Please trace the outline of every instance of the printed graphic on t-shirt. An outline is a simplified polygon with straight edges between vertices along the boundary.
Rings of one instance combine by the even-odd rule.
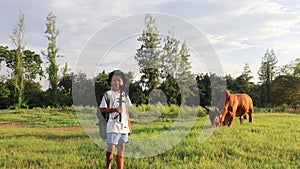
[[[120,115],[120,113],[112,112],[114,113],[109,113],[109,118],[107,124],[107,132],[110,133],[129,133],[130,131],[128,125],[128,119],[126,110],[127,108],[128,107],[132,105],[130,100],[128,96],[124,93],[122,93],[122,113],[121,122],[118,120],[120,120],[118,115]],[[120,103],[120,93],[117,93],[111,90],[106,92],[109,102],[106,102],[104,95],[102,99],[102,100],[99,106],[99,108],[118,108]]]

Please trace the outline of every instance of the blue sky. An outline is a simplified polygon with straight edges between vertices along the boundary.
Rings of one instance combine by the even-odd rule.
[[[106,0],[53,0],[49,1],[29,0],[24,1],[14,0],[2,0],[0,3],[1,8],[0,15],[0,45],[7,45],[13,47],[9,38],[12,34],[12,30],[17,24],[20,10],[25,16],[25,27],[26,31],[25,36],[26,48],[33,50],[38,53],[42,50],[46,50],[48,41],[45,37],[45,25],[47,15],[52,11],[57,17],[57,27],[60,32],[57,43],[60,55],[65,56],[57,60],[62,67],[67,61],[72,71],[81,66],[84,59],[78,59],[88,50],[97,52],[104,44],[91,42],[97,34],[102,31],[113,23],[121,22],[125,16],[131,21],[131,16],[147,13],[157,13],[174,17],[178,17],[178,20],[183,20],[198,29],[201,34],[205,36],[215,51],[221,64],[224,74],[230,74],[235,77],[240,75],[245,63],[249,63],[253,75],[257,81],[257,72],[260,66],[261,60],[267,49],[273,48],[278,59],[278,65],[288,64],[290,61],[300,57],[300,1],[285,0],[255,0],[249,1],[243,0],[239,1],[227,0],[185,0],[181,1],[177,0],[164,0],[155,2],[135,0],[128,1]],[[109,34],[108,40],[114,36],[121,38],[115,42],[112,48],[106,47],[102,49],[107,51],[105,56],[96,56],[96,53],[85,60],[91,62],[82,66],[86,72],[93,71],[92,74],[104,68],[108,71],[119,66],[121,68],[135,67],[124,63],[134,62],[133,56],[138,46],[135,35],[122,38],[122,27],[114,28]],[[175,36],[180,33],[188,31],[170,24],[170,30],[174,29]],[[203,71],[195,60],[192,60],[193,68],[195,72]],[[142,33],[143,19],[139,25],[132,24],[132,29],[140,29]],[[162,18],[156,18],[159,23]],[[121,65],[117,62],[121,60]]]

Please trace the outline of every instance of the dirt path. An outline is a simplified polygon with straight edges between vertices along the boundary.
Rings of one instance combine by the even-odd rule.
[[[13,126],[21,126],[24,124],[21,122],[0,122],[0,127],[4,127]]]

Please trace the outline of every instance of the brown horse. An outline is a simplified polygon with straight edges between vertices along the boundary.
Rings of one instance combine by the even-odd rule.
[[[222,125],[228,125],[230,128],[232,125],[235,117],[239,117],[240,123],[241,124],[243,123],[243,119],[246,119],[247,117],[247,113],[249,116],[249,122],[252,123],[253,119],[253,115],[254,111],[253,104],[252,100],[250,96],[246,94],[230,94],[230,93],[227,89],[226,92],[226,99],[224,109],[222,113],[221,117],[219,121],[219,126]]]
[[[209,107],[204,106],[205,111],[206,109],[206,114],[208,115],[211,122],[211,126],[213,127],[217,127],[219,123],[219,121],[221,117],[221,113],[217,107],[207,108]]]
[[[222,116],[222,114],[219,110],[219,108],[215,107],[207,108],[209,107],[204,106],[205,111],[206,109],[206,114],[207,114],[211,122],[211,126],[213,127],[217,127],[219,126],[219,122]],[[225,125],[229,123],[231,121],[231,117],[230,114],[227,114],[225,118],[224,123]]]

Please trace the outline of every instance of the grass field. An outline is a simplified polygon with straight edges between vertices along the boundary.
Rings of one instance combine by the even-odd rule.
[[[212,136],[204,143],[199,142],[200,132],[207,117],[198,117],[192,129],[182,141],[170,150],[154,156],[143,158],[125,158],[125,168],[132,169],[152,169],[157,168],[162,169],[175,168],[179,169],[220,168],[235,168],[239,169],[264,168],[292,168],[300,168],[300,114],[276,113],[255,113],[254,118],[254,123],[250,124],[246,121],[241,126],[237,118],[231,129],[227,127],[221,127],[215,130]],[[76,114],[72,110],[44,109],[36,109],[32,110],[4,110],[0,111],[0,153],[0,168],[104,168],[105,162],[105,151],[89,138],[84,130],[79,125]],[[172,124],[172,120],[162,120],[143,123],[133,123],[133,134],[132,138],[147,137],[149,135],[157,135],[168,128]],[[18,123],[2,123],[4,122],[20,122]]]

